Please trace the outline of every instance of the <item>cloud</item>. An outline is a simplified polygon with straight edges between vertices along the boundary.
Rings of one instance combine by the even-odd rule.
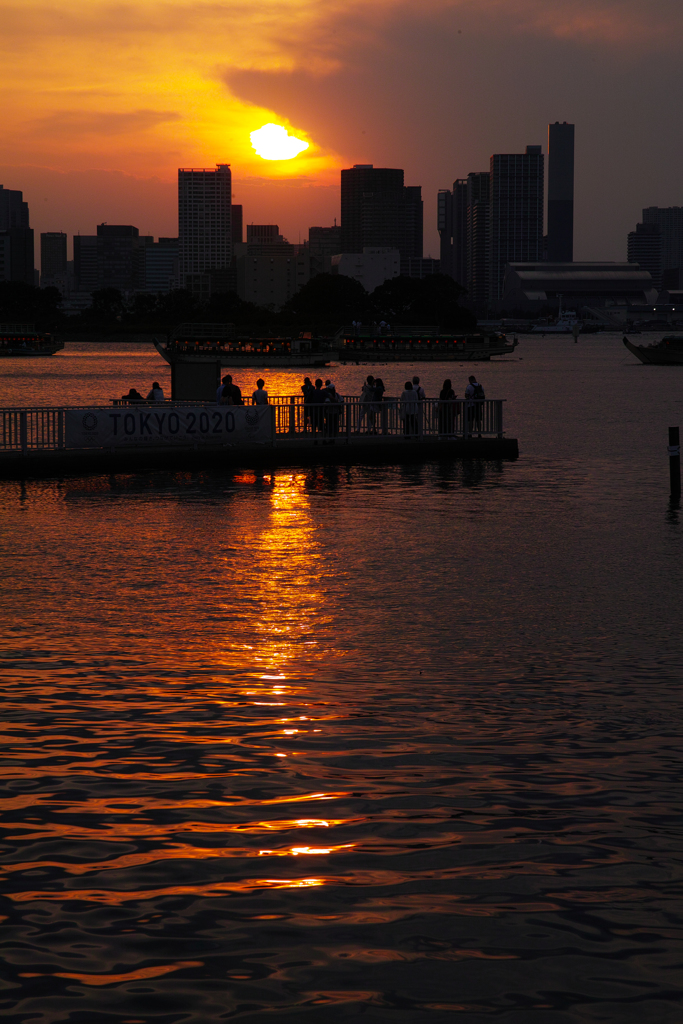
[[[87,111],[64,111],[49,115],[33,122],[30,128],[50,136],[65,136],[69,138],[85,135],[116,136],[146,131],[159,125],[181,120],[179,113],[172,111],[136,110],[127,112]]]

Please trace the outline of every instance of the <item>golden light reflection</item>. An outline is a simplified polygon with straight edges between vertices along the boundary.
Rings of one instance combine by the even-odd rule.
[[[53,974],[29,973],[23,973],[18,976],[26,978],[47,977],[56,977],[75,980],[85,985],[92,986],[102,986],[137,980],[148,979],[162,976],[169,973],[188,968],[205,966],[203,962],[197,961],[183,961],[170,964],[153,966],[135,970],[127,973],[103,975],[80,973],[57,972]]]
[[[324,650],[316,645],[315,636],[331,619],[321,587],[326,572],[323,553],[316,539],[316,527],[311,511],[305,473],[276,474],[268,491],[270,502],[269,521],[253,539],[254,561],[258,571],[253,578],[254,598],[259,608],[258,634],[259,640],[249,656],[260,670],[260,679],[276,683],[271,690],[273,697],[281,699],[290,695],[292,689],[284,683],[300,659],[305,658],[309,668],[311,660],[335,657],[328,645]]]
[[[14,902],[21,903],[35,900],[60,902],[85,900],[105,905],[119,905],[132,901],[155,900],[169,896],[218,896],[226,894],[265,890],[311,888],[322,886],[330,880],[321,878],[310,877],[295,879],[249,879],[232,882],[216,882],[203,885],[184,885],[163,887],[146,890],[107,890],[101,889],[43,890],[8,893],[8,897]]]

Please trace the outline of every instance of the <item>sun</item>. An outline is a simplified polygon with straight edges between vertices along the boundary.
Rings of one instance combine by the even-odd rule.
[[[309,147],[309,143],[290,135],[284,127],[273,123],[267,123],[260,128],[250,133],[252,147],[261,158],[272,161],[291,160]]]

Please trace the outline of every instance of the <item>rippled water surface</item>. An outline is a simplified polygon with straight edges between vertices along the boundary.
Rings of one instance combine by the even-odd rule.
[[[171,1024],[222,1021],[330,1024],[349,1021],[449,1022],[679,1024],[683,1007],[681,871],[682,749],[681,523],[668,495],[666,428],[683,420],[683,368],[641,367],[612,336],[522,340],[517,359],[477,367],[489,397],[505,397],[508,431],[521,440],[519,461],[227,472],[159,473],[0,483],[2,758],[0,858],[4,971],[0,986],[0,1015],[12,1023]],[[0,404],[99,402],[159,375],[160,359],[141,349],[74,347],[49,360],[1,361]],[[448,375],[461,395],[469,366],[375,367],[394,394],[406,375],[421,374],[431,395]],[[340,389],[355,394],[369,366],[331,369]],[[293,392],[299,373],[269,373],[272,393]],[[235,372],[245,390],[256,372]]]

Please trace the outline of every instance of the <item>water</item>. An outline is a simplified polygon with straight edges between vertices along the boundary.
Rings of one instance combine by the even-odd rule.
[[[666,427],[682,421],[683,369],[640,366],[614,336],[522,340],[515,359],[476,367],[489,397],[505,397],[507,431],[520,439],[521,458],[515,463],[435,462],[427,465],[103,476],[0,484],[2,565],[2,839],[4,962],[0,1012],[9,1022],[246,1022],[484,1022],[677,1022],[681,1011],[681,663],[681,523],[668,498]],[[96,402],[162,378],[160,357],[142,350],[77,347],[45,361],[2,361],[0,404]],[[431,395],[448,375],[461,395],[470,366],[335,367],[330,371],[340,390],[358,392],[363,374],[379,371],[391,392],[416,371]],[[293,392],[299,373],[265,373],[273,393]],[[243,390],[261,371],[237,371]]]

